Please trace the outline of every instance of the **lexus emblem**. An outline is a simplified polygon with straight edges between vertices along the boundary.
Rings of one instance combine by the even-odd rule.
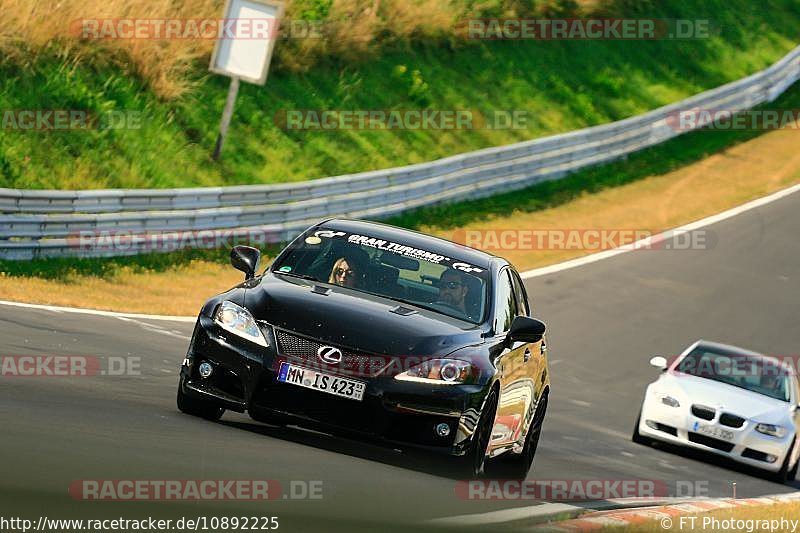
[[[342,354],[340,350],[334,347],[328,346],[321,346],[317,351],[317,355],[319,359],[326,363],[331,364],[336,364],[340,362],[342,358]]]

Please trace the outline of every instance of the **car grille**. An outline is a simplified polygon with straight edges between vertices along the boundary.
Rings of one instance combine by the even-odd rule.
[[[734,444],[718,439],[704,435],[692,432],[688,432],[689,441],[695,443],[726,452],[730,452],[734,448]]]
[[[730,427],[735,428],[740,428],[744,425],[745,419],[739,416],[728,413],[723,413],[720,417],[720,424]]]
[[[697,417],[706,420],[713,420],[715,416],[715,409],[705,406],[697,404],[693,404],[691,408],[692,414]]]
[[[287,331],[275,328],[275,333],[280,354],[285,356],[292,362],[299,364],[304,364],[313,368],[340,374],[350,375],[356,377],[373,377],[381,372],[392,361],[386,356],[376,356],[352,351],[345,348],[334,346],[340,350],[342,354],[341,362],[337,364],[329,364],[322,361],[317,355],[319,348],[331,345],[303,337]]]

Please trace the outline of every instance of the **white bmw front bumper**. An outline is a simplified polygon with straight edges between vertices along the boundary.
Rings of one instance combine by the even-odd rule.
[[[738,462],[773,472],[779,471],[793,442],[794,430],[788,431],[783,438],[773,437],[756,431],[756,422],[746,419],[740,427],[733,427],[723,424],[720,420],[722,413],[716,410],[711,421],[699,417],[692,413],[692,405],[681,405],[674,407],[664,404],[661,399],[648,391],[643,404],[639,425],[639,432],[642,436],[686,447],[710,452],[727,457]]]

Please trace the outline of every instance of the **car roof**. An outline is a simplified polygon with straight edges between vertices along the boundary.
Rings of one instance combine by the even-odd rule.
[[[462,244],[418,232],[381,223],[369,221],[345,219],[329,219],[319,224],[318,226],[397,242],[467,262],[479,267],[488,268],[494,263],[508,263],[503,259],[483,251],[468,247]]]

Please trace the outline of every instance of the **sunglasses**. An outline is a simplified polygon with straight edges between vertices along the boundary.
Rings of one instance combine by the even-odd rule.
[[[353,270],[349,269],[345,269],[341,267],[339,267],[335,270],[335,274],[340,277],[345,276],[352,276],[355,274]]]
[[[447,282],[442,282],[443,286],[449,289],[456,289],[462,286],[463,285],[459,282],[455,281],[451,281]]]

